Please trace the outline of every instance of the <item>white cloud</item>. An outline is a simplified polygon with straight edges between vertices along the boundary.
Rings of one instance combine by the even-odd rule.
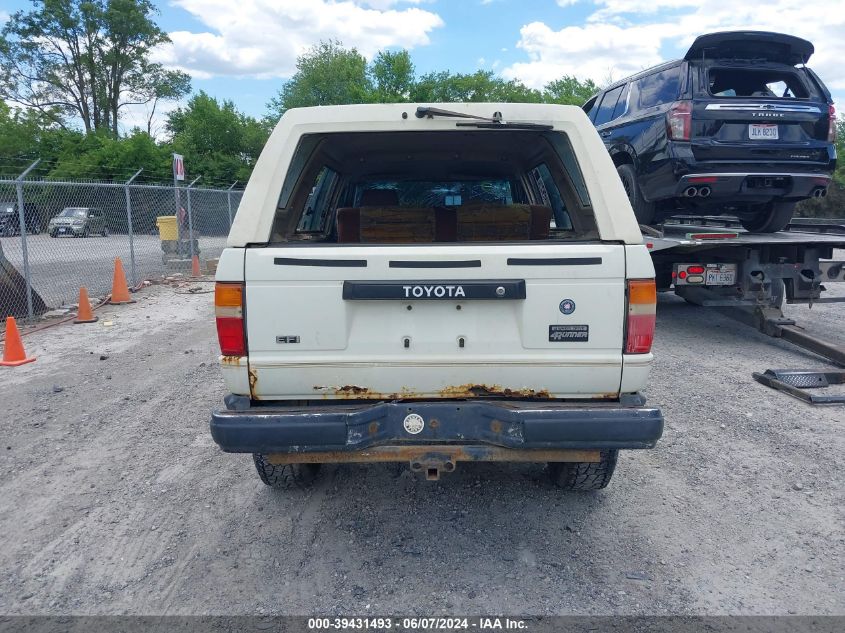
[[[581,0],[556,0],[558,5],[561,7],[565,8],[566,7],[571,6],[579,2]]]
[[[583,26],[571,26],[555,31],[542,22],[534,22],[522,27],[517,47],[526,51],[530,61],[516,63],[504,69],[502,73],[506,78],[518,78],[531,87],[540,88],[549,82],[563,75],[574,75],[582,79],[592,78],[599,83],[606,83],[609,77],[618,78],[661,62],[660,48],[665,26],[660,24],[624,28],[611,24],[587,24]]]
[[[419,4],[418,0],[240,0],[233,6],[232,0],[173,0],[175,4],[191,14],[209,29],[203,32],[176,31],[168,33],[173,43],[157,51],[157,60],[171,67],[183,69],[199,79],[218,75],[269,77],[288,77],[294,73],[296,56],[321,40],[336,39],[370,57],[378,51],[393,46],[411,48],[429,44],[429,32],[444,25],[442,19],[435,13],[407,4]]]
[[[539,22],[523,25],[517,46],[527,52],[529,61],[513,64],[502,71],[505,76],[522,78],[528,85],[539,87],[563,74],[570,74],[604,83],[610,73],[616,79],[665,60],[681,56],[697,35],[714,31],[754,29],[790,33],[812,41],[817,51],[809,63],[833,92],[839,94],[841,102],[845,101],[845,48],[845,2],[812,3],[805,0],[707,0],[593,0],[596,9],[582,25],[569,26],[557,31]],[[569,0],[558,0],[560,5]]]

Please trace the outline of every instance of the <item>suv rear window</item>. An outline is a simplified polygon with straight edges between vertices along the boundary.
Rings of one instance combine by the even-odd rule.
[[[724,68],[711,68],[708,73],[708,86],[710,94],[715,97],[734,98],[760,97],[779,98],[796,98],[803,99],[808,98],[809,94],[806,87],[796,73],[786,70],[770,69]]]
[[[386,244],[451,242],[596,239],[597,231],[588,192],[576,158],[565,133],[542,130],[479,131],[336,133],[304,136],[299,143],[284,183],[270,241]]]

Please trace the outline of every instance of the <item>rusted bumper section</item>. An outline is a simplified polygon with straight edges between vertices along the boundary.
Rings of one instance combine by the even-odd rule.
[[[400,453],[376,447],[417,447],[434,445],[467,447],[469,451],[462,459],[500,461],[509,459],[507,451],[480,450],[486,446],[523,452],[529,450],[562,450],[593,451],[605,449],[644,449],[653,447],[662,434],[664,417],[659,409],[645,407],[643,401],[627,406],[619,402],[591,403],[570,403],[559,401],[458,401],[406,401],[308,406],[261,405],[212,412],[211,428],[212,437],[224,451],[271,454],[296,454],[299,461],[308,462],[307,453],[359,453],[354,461],[395,461],[385,455]],[[513,454],[513,461],[526,461],[525,456]],[[331,461],[353,461],[349,458]]]

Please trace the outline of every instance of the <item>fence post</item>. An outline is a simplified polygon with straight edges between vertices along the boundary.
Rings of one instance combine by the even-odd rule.
[[[236,180],[227,190],[228,215],[229,219],[229,223],[230,231],[232,225],[233,219],[232,215],[231,194],[233,188],[239,182]]]
[[[191,195],[191,189],[196,182],[202,177],[198,176],[187,186],[187,211],[189,227],[189,233],[190,253],[192,261],[195,254],[194,244],[192,216]]]
[[[134,181],[136,177],[142,173],[143,169],[141,167],[124,185],[125,191],[126,209],[128,224],[128,235],[130,250],[130,262],[132,283],[133,287],[138,285],[138,281],[136,269],[136,263],[134,247],[134,241],[132,215],[131,208],[131,199],[129,185]]]
[[[34,315],[31,280],[29,263],[27,239],[26,228],[26,215],[24,206],[23,185],[24,179],[32,169],[39,164],[40,159],[36,159],[24,172],[20,174],[16,180],[16,189],[18,206],[19,226],[21,237],[22,256],[24,267],[24,276],[26,287],[28,320],[34,319]]]

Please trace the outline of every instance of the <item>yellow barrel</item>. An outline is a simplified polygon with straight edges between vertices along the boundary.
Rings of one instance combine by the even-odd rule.
[[[156,220],[156,225],[159,231],[160,241],[170,240],[174,241],[178,239],[177,217],[175,216],[158,216]]]

